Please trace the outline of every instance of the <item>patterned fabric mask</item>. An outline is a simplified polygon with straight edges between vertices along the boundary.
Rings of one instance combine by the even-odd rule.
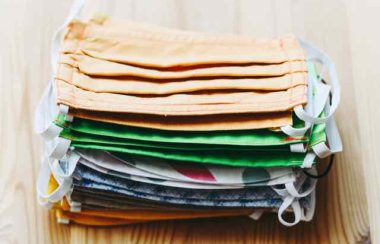
[[[81,157],[78,162],[98,171],[106,174],[115,176],[153,184],[172,186],[196,189],[216,189],[239,188],[248,186],[271,185],[283,184],[294,181],[294,174],[292,169],[288,168],[257,168],[257,169],[233,167],[226,167],[217,165],[206,165],[178,162],[167,160],[156,160],[152,161],[152,158],[142,157],[131,157],[127,162],[114,157],[108,153],[98,150],[75,150],[71,154],[79,154]],[[68,166],[65,168],[71,168],[76,166]],[[76,163],[69,160],[68,163]],[[61,166],[64,161],[61,160]]]
[[[181,189],[170,187],[165,187],[151,184],[141,183],[134,181],[113,177],[103,174],[81,165],[78,165],[74,175],[75,180],[73,185],[79,187],[107,192],[123,194],[130,197],[134,197],[138,199],[143,199],[177,204],[181,204],[205,206],[236,207],[278,207],[278,205],[273,206],[274,202],[281,204],[282,200],[275,191],[268,187],[257,187],[240,189],[222,190],[203,190],[201,189],[194,191],[190,189]],[[279,199],[279,202],[274,201],[274,199]]]

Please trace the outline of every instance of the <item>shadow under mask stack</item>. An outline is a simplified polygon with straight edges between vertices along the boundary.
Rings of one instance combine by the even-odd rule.
[[[88,225],[121,225],[151,221],[236,216],[247,216],[259,221],[263,213],[275,213],[282,224],[289,226],[312,219],[315,209],[315,189],[318,176],[316,162],[342,150],[339,134],[332,116],[339,102],[339,85],[333,64],[325,54],[311,45],[292,36],[273,39],[261,39],[239,36],[181,31],[97,15],[87,22],[72,20],[61,30],[62,38],[56,37],[55,44],[58,48],[52,57],[55,71],[37,109],[36,130],[44,140],[44,155],[37,186],[38,198],[41,204],[52,209],[60,223],[73,222]],[[329,75],[329,85],[322,79],[324,74],[317,71],[318,62]]]

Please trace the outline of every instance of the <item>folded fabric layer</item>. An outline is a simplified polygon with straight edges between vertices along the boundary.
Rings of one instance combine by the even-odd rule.
[[[122,114],[118,114],[106,112],[99,112],[81,109],[70,108],[70,114],[76,117],[116,124],[128,125],[142,127],[168,130],[195,131],[218,130],[237,130],[252,129],[271,128],[284,126],[292,124],[291,112],[264,113],[246,114],[233,114],[193,116],[172,116],[165,116],[142,114],[130,114],[126,113]],[[309,71],[312,79],[318,79],[315,70],[312,65],[309,65]]]
[[[127,147],[130,146],[148,149],[151,148],[165,149],[182,150],[200,151],[221,150],[231,150],[235,151],[254,150],[286,150],[290,148],[282,145],[268,146],[264,147],[260,147],[261,145],[255,147],[253,146],[226,145],[219,145],[207,144],[205,148],[205,144],[184,143],[158,142],[153,142],[141,140],[118,138],[119,137],[113,138],[104,136],[100,136],[95,134],[91,134],[63,129],[64,130],[60,133],[60,137],[65,138],[72,141],[73,145],[78,142],[79,143],[92,143],[108,145],[115,146],[123,146]],[[324,131],[320,132],[321,136],[323,136]]]
[[[165,116],[141,114],[125,114],[105,112],[101,112],[70,108],[69,113],[73,117],[86,119],[94,121],[98,121],[115,124],[139,127],[165,130],[198,131],[214,131],[237,130],[262,129],[267,128],[276,128],[289,125],[292,125],[292,115],[290,111],[286,112],[274,113],[237,114],[230,114],[194,116]]]
[[[148,156],[157,158],[168,159],[187,162],[202,163],[236,166],[247,167],[270,167],[293,166],[301,166],[305,157],[305,153],[294,153],[279,151],[270,151],[270,153],[263,151],[256,151],[253,153],[249,151],[195,151],[197,152],[186,150],[170,150],[154,148],[147,149],[129,146],[128,148],[122,146],[98,144],[96,143],[88,143],[72,142],[70,146],[80,149],[93,149],[109,151],[114,153],[122,159],[131,155]]]
[[[83,189],[89,191],[104,192],[107,196],[107,192],[115,194],[120,194],[128,198],[143,199],[151,201],[158,201],[162,203],[181,204],[200,206],[237,207],[274,207],[273,199],[282,199],[278,194],[269,187],[254,187],[242,189],[218,190],[197,190],[183,189],[172,187],[166,187],[143,183],[139,183],[129,180],[116,177],[111,177],[79,165],[75,172],[74,193],[76,188]]]
[[[63,64],[61,64],[56,79],[62,80],[83,89],[95,92],[107,92],[112,93],[135,94],[162,95],[188,92],[218,90],[255,90],[272,91],[285,90],[298,85],[305,85],[307,81],[306,72],[301,72],[286,74],[282,76],[266,78],[258,78],[253,75],[244,76],[244,78],[231,80],[231,74],[225,73],[215,74],[209,79],[205,79],[203,76],[198,79],[178,80],[178,75],[173,77],[173,75],[168,78],[164,77],[144,77],[145,71],[140,74],[134,73],[130,70],[116,72],[115,74],[122,77],[105,77],[105,71],[101,71],[92,65],[90,66],[97,72],[90,72],[83,67],[79,67]],[[171,79],[169,80],[156,80],[158,79]],[[140,77],[149,78],[144,80]]]
[[[114,158],[112,162],[103,156],[103,158],[87,160],[88,157],[81,158],[78,163],[86,166],[97,171],[112,176],[132,180],[137,182],[141,182],[165,186],[193,189],[234,189],[252,186],[266,186],[284,184],[294,180],[295,174],[292,170],[283,168],[274,169],[270,168],[266,169],[262,168],[251,170],[248,168],[243,169],[236,168],[235,173],[236,182],[233,181],[235,177],[223,174],[223,169],[217,166],[211,167],[207,165],[196,164],[176,162],[169,164],[167,160],[160,164],[160,160],[149,158],[136,157],[131,165],[125,161]],[[159,169],[154,171],[143,171],[147,169]],[[137,168],[133,164],[138,164]],[[210,167],[213,171],[208,171]],[[215,177],[219,178],[218,182]],[[235,172],[231,169],[231,173]],[[163,173],[167,173],[170,177]],[[102,160],[106,161],[100,162]],[[212,174],[214,172],[215,176]]]
[[[59,210],[55,210],[57,221],[60,223],[68,223],[71,221],[75,223],[80,224],[92,226],[114,226],[132,224],[146,222],[146,221],[122,219],[116,218],[108,218],[96,216],[89,215],[85,215],[78,213],[74,213],[66,211]]]
[[[174,202],[180,202],[190,200],[200,201],[200,200],[233,202],[234,201],[243,201],[273,198],[279,197],[270,187],[256,187],[240,189],[220,189],[216,190],[200,189],[194,190],[163,186],[139,182],[118,177],[113,177],[99,172],[82,165],[78,165],[74,173],[74,184],[79,186],[91,188],[92,186],[96,187],[100,185],[106,190],[117,193],[123,193],[134,197],[155,200],[159,198],[166,199],[172,198]]]
[[[116,210],[109,210],[105,211],[93,210],[83,210],[78,214],[81,215],[98,217],[109,218],[124,219],[128,220],[147,221],[169,220],[184,219],[189,219],[206,218],[215,217],[238,216],[246,216],[251,214],[254,210],[248,209],[242,210],[226,210],[220,211],[216,210],[202,211],[192,211],[190,210],[178,212],[170,211],[171,212],[159,211],[149,211],[145,210],[136,212],[137,211],[132,211],[122,210],[124,211]]]
[[[219,165],[213,165],[189,163],[183,163],[170,160],[155,159],[148,157],[131,157],[126,161],[118,159],[109,153],[98,150],[75,150],[71,153],[77,153],[82,157],[97,166],[102,168],[105,173],[118,172],[124,174],[153,178],[157,178],[163,180],[172,180],[184,182],[191,182],[202,183],[207,185],[211,184],[224,185],[243,185],[255,183],[255,185],[264,184],[272,185],[273,184],[284,184],[288,182],[282,182],[278,179],[293,174],[293,169],[289,168],[259,168],[231,167]]]
[[[168,211],[164,209],[141,209],[137,212],[135,209],[129,210],[125,210],[109,209],[106,211],[102,210],[84,209],[82,205],[82,209],[78,215],[92,216],[94,217],[111,218],[142,221],[155,220],[182,219],[189,219],[210,217],[227,216],[250,215],[254,210],[245,208],[241,208],[218,209],[198,209],[194,210],[188,209],[177,210],[173,209]],[[57,204],[54,208],[70,214],[70,207],[66,204],[59,205]],[[52,192],[57,186],[58,188],[58,183],[52,180],[49,186]]]
[[[254,200],[256,205],[267,206],[263,208],[257,207],[254,208],[241,205],[237,206],[215,206],[215,204],[211,205],[203,204],[196,204],[192,205],[182,204],[174,198],[170,198],[173,202],[164,201],[164,202],[140,198],[133,198],[122,193],[117,193],[100,189],[86,187],[74,186],[73,190],[70,197],[76,204],[80,204],[84,206],[92,205],[93,206],[102,207],[106,209],[123,210],[128,210],[131,205],[142,207],[144,209],[159,209],[168,211],[179,210],[203,211],[208,210],[220,210],[218,211],[229,210],[256,209],[265,209],[267,210],[277,208],[281,205],[282,201],[281,199],[277,198],[266,201]],[[300,205],[305,209],[309,209],[312,204],[310,197],[305,197],[300,199]],[[223,202],[228,204],[228,201]]]
[[[199,94],[195,95],[187,94],[178,94],[161,97],[143,97],[105,93],[95,93],[78,88],[61,80],[57,80],[57,90],[58,88],[57,100],[59,104],[63,104],[74,108],[94,111],[115,112],[128,113],[147,114],[180,116],[187,115],[199,115],[244,113],[282,112],[292,110],[295,106],[307,103],[306,86],[301,85],[284,91],[266,93],[264,92],[217,93]]]
[[[60,57],[60,67],[58,71],[57,78],[67,80],[76,75],[77,77],[80,73],[95,76],[102,76],[117,79],[124,76],[144,79],[149,79],[149,81],[156,84],[161,81],[178,81],[194,79],[198,78],[209,79],[224,77],[229,78],[261,78],[264,89],[266,80],[271,81],[270,77],[276,77],[280,78],[286,75],[290,75],[290,78],[298,78],[300,84],[306,84],[306,73],[307,69],[305,61],[293,61],[276,64],[262,64],[220,65],[212,65],[197,67],[191,69],[181,70],[172,70],[174,69],[162,70],[152,69],[113,62],[94,58],[84,55],[65,54]],[[235,80],[230,80],[231,84]],[[285,82],[286,78],[281,80]],[[272,85],[272,89],[278,90],[278,88],[274,89]]]
[[[55,123],[64,128],[63,137],[70,139],[71,135],[74,139],[76,133],[77,137],[93,135],[100,141],[102,140],[117,144],[122,139],[126,139],[143,142],[151,144],[158,143],[167,143],[175,148],[182,144],[191,149],[195,149],[197,144],[207,144],[206,148],[203,145],[200,149],[212,148],[219,145],[227,146],[232,149],[244,149],[243,146],[256,147],[262,147],[263,150],[268,147],[273,146],[279,146],[292,144],[309,142],[310,139],[308,135],[296,137],[291,137],[281,132],[271,131],[267,129],[259,130],[244,130],[222,131],[209,131],[205,132],[189,131],[169,131],[125,126],[93,121],[85,119],[76,118],[73,122],[69,123],[65,122],[64,116],[60,116]],[[318,124],[313,128],[312,133],[314,141],[310,142],[312,146],[326,140],[325,133],[325,124]],[[296,121],[295,127],[301,127],[302,123]]]
[[[91,149],[106,150],[114,152],[121,152],[133,155],[149,156],[168,159],[201,163],[213,163],[225,165],[229,165],[255,167],[266,167],[262,160],[265,153],[267,156],[267,166],[281,166],[296,165],[303,162],[304,154],[300,153],[290,153],[288,147],[289,143],[285,142],[282,147],[274,143],[270,144],[270,137],[260,136],[253,135],[241,139],[249,139],[241,142],[250,143],[257,143],[250,146],[232,146],[213,144],[207,141],[208,138],[215,139],[221,139],[220,143],[226,142],[231,139],[231,141],[238,137],[239,133],[236,133],[237,137],[232,136],[218,137],[214,132],[215,137],[193,137],[194,141],[203,142],[193,144],[173,142],[154,142],[147,140],[133,140],[120,138],[118,137],[114,138],[107,136],[99,136],[95,134],[90,134],[72,131],[62,130],[61,137],[71,140],[71,146],[75,148],[86,148]],[[311,141],[303,139],[298,141],[294,139],[297,143],[309,142],[308,146],[310,147],[322,142],[326,142],[326,137],[324,129],[324,125],[314,126],[314,131]],[[292,160],[297,158],[298,163],[293,164],[285,159]],[[169,141],[171,138],[181,140],[181,137],[166,137]],[[206,147],[201,144],[212,144]],[[270,151],[271,155],[267,154],[266,151]],[[279,160],[282,156],[284,160]],[[186,138],[185,134],[182,138]],[[276,163],[276,158],[279,159]]]
[[[81,160],[80,164],[84,165],[99,172],[104,173],[110,176],[115,177],[131,180],[138,182],[146,183],[163,186],[182,188],[189,189],[215,189],[213,190],[222,189],[237,189],[246,187],[259,186],[268,186],[272,185],[285,184],[290,181],[294,180],[295,177],[293,172],[276,177],[271,179],[270,177],[261,179],[257,179],[257,181],[248,182],[244,184],[208,184],[196,182],[181,181],[170,179],[162,179],[160,176],[150,177],[139,176],[126,174],[125,173],[113,170],[106,170],[87,161]]]
[[[126,27],[122,28],[116,26],[113,28],[113,23],[105,24],[109,18],[96,18],[88,24],[77,21],[71,22],[68,27],[62,49],[63,53],[76,53],[80,52],[96,58],[123,63],[153,67],[169,67],[186,66],[217,63],[219,64],[268,63],[280,63],[292,60],[304,60],[305,58],[303,51],[295,37],[288,37],[281,39],[257,39],[227,35],[197,34],[191,32],[171,30],[164,28],[144,26],[140,28],[141,25],[125,22]],[[106,28],[101,26],[106,24]]]

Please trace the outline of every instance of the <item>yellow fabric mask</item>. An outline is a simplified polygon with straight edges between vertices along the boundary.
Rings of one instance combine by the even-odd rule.
[[[144,222],[144,221],[135,220],[131,220],[112,218],[107,218],[95,216],[85,215],[78,213],[74,213],[57,209],[55,212],[58,222],[61,222],[66,223],[70,221],[80,224],[86,225],[97,226],[114,226],[132,224]]]
[[[133,126],[166,130],[200,131],[206,131],[237,130],[254,129],[275,128],[292,124],[291,112],[273,113],[238,114],[204,115],[206,116],[164,116],[135,114],[121,114],[97,112],[74,109],[70,109],[70,115],[81,118],[104,122]]]
[[[199,91],[224,90],[228,89],[235,90],[251,90],[274,91],[285,90],[297,86],[307,84],[307,73],[303,72],[287,73],[287,62],[276,67],[279,73],[286,73],[281,76],[273,76],[265,78],[249,78],[250,74],[245,74],[256,68],[266,72],[264,69],[270,69],[271,65],[239,68],[239,73],[229,73],[238,67],[223,67],[205,68],[201,70],[191,70],[188,72],[173,72],[175,71],[164,72],[125,65],[99,60],[96,61],[92,59],[93,62],[85,62],[77,63],[73,60],[61,61],[56,78],[89,91],[131,94],[146,94],[159,95]],[[104,76],[106,71],[100,71],[103,69],[114,74],[120,74],[125,76],[117,77]],[[90,61],[89,57],[81,57],[81,60]],[[242,75],[244,78],[235,79],[237,75]],[[199,74],[200,78],[189,79],[189,77],[197,77]],[[246,73],[241,73],[243,69],[247,69]],[[225,73],[218,73],[218,69]],[[204,78],[211,75],[216,77],[212,77]],[[172,79],[182,79],[186,80],[174,80]],[[298,64],[303,65],[303,63]]]
[[[196,94],[176,94],[168,96],[158,97],[143,97],[105,93],[97,93],[84,90],[58,79],[57,84],[58,95],[57,98],[59,104],[64,104],[70,107],[95,111],[126,113],[149,114],[171,116],[225,114],[252,113],[278,112],[291,111],[295,106],[307,103],[307,91],[306,86],[299,86],[283,91],[265,93],[265,92],[216,93]]]
[[[68,27],[62,50],[63,53],[82,53],[95,58],[140,66],[162,68],[208,64],[238,64],[261,63],[271,64],[299,60],[305,60],[305,56],[296,38],[291,36],[280,39],[255,39],[247,37],[229,35],[209,34],[181,31],[141,24],[137,24],[126,21],[112,19],[105,17],[96,17],[88,24],[77,21],[73,21]]]

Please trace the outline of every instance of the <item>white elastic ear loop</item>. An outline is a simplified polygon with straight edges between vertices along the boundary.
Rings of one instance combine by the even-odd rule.
[[[311,168],[317,156],[320,158],[324,158],[334,153],[341,152],[342,150],[342,143],[337,126],[336,125],[334,118],[330,118],[326,123],[326,130],[327,140],[329,144],[329,146],[328,147],[324,141],[313,146],[312,147],[312,151],[311,151],[307,153],[301,166],[301,168]]]
[[[58,160],[56,160],[50,161],[50,166],[51,170],[54,174],[55,175],[61,178],[66,179],[72,177],[72,175],[76,167],[76,166],[80,159],[80,156],[76,153],[72,151],[68,154],[66,158],[62,159],[67,163],[68,166],[66,172],[63,170]]]
[[[71,189],[66,195],[66,199],[70,207],[70,211],[73,212],[81,212],[81,208],[82,204],[80,202],[76,202],[71,199],[71,195],[72,191]]]
[[[289,126],[284,126],[280,128],[284,133],[290,136],[304,136],[305,133],[311,128],[311,124],[307,122],[305,122],[304,126],[300,128],[296,128],[292,126],[288,125]],[[307,90],[308,94],[308,102],[306,105],[306,110],[309,112],[313,112],[313,104],[315,99],[313,95],[312,90],[313,89],[315,85],[314,84],[315,82],[313,78],[309,75],[306,77],[308,77],[307,81],[309,90]],[[302,107],[304,105],[298,105]]]
[[[293,226],[300,222],[301,219],[303,215],[302,214],[302,210],[298,200],[295,200],[295,198],[290,196],[288,196],[284,198],[283,202],[280,207],[278,211],[278,218],[281,223],[285,226],[289,226],[287,227]],[[293,212],[294,216],[294,221],[292,222],[287,222],[287,221],[283,219],[283,215],[289,207],[292,207]]]
[[[53,75],[36,109],[35,124],[35,129],[36,133],[42,136],[46,140],[50,140],[58,136],[62,129],[54,124],[52,122],[58,114],[56,106],[51,104],[55,104],[54,93],[54,87],[53,83],[54,77],[56,73],[58,65],[57,66],[58,60],[59,48],[61,41],[63,33],[66,27],[74,18],[78,17],[84,4],[84,0],[74,0],[68,15],[64,22],[62,26],[60,26],[54,34],[52,39],[51,48],[51,63],[53,71]],[[69,115],[68,120],[72,119]]]
[[[71,122],[73,121],[73,117],[68,114],[69,107],[62,104],[57,107],[55,103],[52,81],[51,83],[50,81],[36,109],[35,116],[34,128],[36,133],[40,135],[43,139],[48,141],[53,139],[59,136],[63,129],[59,126],[52,122],[59,114],[63,114],[65,116],[65,120]]]
[[[306,106],[308,114],[312,114],[315,116],[319,116],[324,109],[329,100],[329,96],[331,88],[329,85],[324,84],[320,81],[315,79],[315,77],[309,76],[309,93],[313,93],[312,89],[315,89],[315,94],[309,97],[309,102]],[[309,128],[310,129],[312,124],[306,121],[304,127],[299,128],[295,128],[291,126],[286,126],[280,128],[286,134],[290,136],[303,136]],[[294,108],[295,111],[303,108],[301,105]]]
[[[62,129],[52,123],[53,117],[58,114],[56,106],[50,106],[54,103],[53,99],[54,93],[53,79],[51,79],[36,109],[35,126],[35,131],[39,134],[46,140],[51,140],[59,135]],[[46,193],[46,190],[50,179],[51,173],[48,160],[52,160],[51,158],[45,157],[41,166],[37,184],[37,192],[39,203],[47,207],[51,207],[52,206],[51,202],[58,202],[71,187],[72,179],[64,179],[63,181],[56,179],[60,183],[57,189],[50,194]],[[54,75],[57,69],[58,55],[60,42],[64,30],[71,20],[78,16],[84,4],[84,0],[74,0],[68,16],[61,27],[57,30],[53,36],[51,51],[51,59]],[[67,147],[67,142],[62,144],[57,145],[56,150],[50,151],[50,155],[60,158],[64,150],[65,152],[65,144]],[[50,110],[50,114],[46,112]]]
[[[45,208],[49,209],[53,207],[54,203],[49,202],[47,199],[40,197],[37,193],[37,200],[40,206],[44,207]]]
[[[44,92],[42,97],[39,102],[36,108],[35,115],[34,128],[35,132],[41,136],[45,140],[51,140],[56,137],[62,132],[62,128],[51,122],[55,119],[56,115],[57,117],[58,111],[57,106],[55,106],[53,86],[52,82],[49,83]]]
[[[330,149],[326,144],[325,142],[321,142],[313,146],[312,147],[313,152],[314,152],[318,158],[324,158],[332,154],[331,150]]]
[[[296,198],[301,198],[305,197],[309,195],[314,191],[316,187],[317,179],[311,178],[310,179],[311,183],[309,188],[304,191],[305,192],[299,193],[297,188],[294,184],[293,182],[287,183],[285,184],[285,188],[288,194]],[[311,173],[315,175],[317,172],[316,168],[315,167],[310,169]],[[304,182],[302,182],[299,186],[298,188],[302,188],[302,186]],[[305,177],[303,181],[305,181],[306,177],[304,176]]]
[[[328,139],[329,147],[331,151],[331,153],[335,153],[340,152],[343,150],[342,140],[341,139],[339,131],[334,118],[330,118],[326,123],[326,134]]]
[[[274,186],[270,187],[280,196],[282,197],[286,197],[288,194],[288,193],[286,189],[287,188],[277,188]]]
[[[283,202],[280,207],[278,211],[278,216],[279,220],[283,225],[288,226],[292,226],[296,224],[301,220],[310,221],[314,215],[315,207],[315,190],[317,179],[311,179],[311,183],[310,187],[303,192],[299,193],[297,188],[301,188],[307,178],[304,174],[298,180],[297,184],[300,187],[295,187],[294,182],[290,182],[285,184],[285,188],[280,189],[273,187],[271,188],[279,195],[283,198]],[[311,201],[312,201],[310,209],[306,211],[306,215],[300,205],[298,199],[307,196],[311,194]],[[292,207],[294,215],[294,222],[288,222],[283,219],[283,215],[288,207]],[[311,171],[316,174],[316,169],[312,167]]]
[[[278,185],[275,185],[271,186],[271,189],[275,191],[277,194],[283,198],[289,195],[288,192],[285,187],[283,188],[277,188]],[[293,177],[290,178],[292,179],[288,182],[284,184],[280,184],[285,186],[285,184],[292,183],[292,184],[296,182],[297,181],[299,181],[299,177],[295,174],[294,170],[292,170]],[[304,179],[305,178],[301,178],[302,184]]]
[[[334,117],[331,117],[330,119],[326,121],[326,135],[327,141],[329,146],[327,146],[325,142],[322,142],[313,146],[312,148],[314,152],[319,156],[317,157],[323,158],[328,156],[334,153],[341,152],[343,149],[342,141],[339,132],[338,128],[335,121]],[[327,104],[325,108],[327,114],[330,110],[330,104]]]
[[[70,148],[71,140],[59,137],[55,139],[54,138],[53,142],[48,150],[49,153],[48,154],[50,158],[57,159],[61,159],[65,156],[69,149]]]
[[[59,114],[64,116],[65,117],[65,121],[72,122],[73,120],[73,116],[68,114],[69,112],[69,106],[62,104],[60,104],[59,107]]]
[[[297,143],[295,144],[291,144],[290,147],[290,151],[293,152],[300,153],[304,153],[308,150],[307,149],[304,144],[305,143]]]
[[[301,166],[301,168],[311,168],[315,160],[316,156],[316,155],[313,151],[307,153]]]
[[[302,215],[301,220],[308,222],[312,220],[315,212],[316,204],[316,194],[315,190],[311,192],[310,207],[309,209],[306,209],[306,214],[305,211],[302,211]]]
[[[342,141],[335,121],[334,117],[331,117],[330,119],[326,121],[326,135],[327,141],[329,146],[326,145],[326,142],[322,142],[317,144],[313,146],[312,147],[313,152],[320,158],[324,158],[334,153],[341,152],[343,149]],[[330,108],[329,102],[325,107],[325,111],[327,114]]]
[[[338,128],[337,127],[334,118],[330,118],[326,123],[326,135],[327,141],[329,146],[326,145],[326,142],[321,142],[313,146],[312,147],[313,153],[320,158],[324,158],[329,156],[332,154],[343,151],[342,150],[342,143]]]
[[[290,136],[304,136],[308,129],[310,129],[311,125],[310,123],[306,122],[305,123],[304,127],[299,128],[295,128],[289,125],[281,127],[281,131]]]
[[[325,123],[328,119],[332,117],[340,102],[340,86],[337,73],[334,65],[330,58],[323,52],[312,45],[302,40],[300,40],[301,45],[306,51],[308,58],[306,59],[316,61],[320,63],[325,67],[327,64],[328,68],[329,74],[332,87],[332,103],[330,111],[325,117],[321,118],[308,114],[301,106],[297,106],[294,110],[295,114],[302,120],[314,124],[318,124]]]
[[[49,164],[48,160],[53,160],[45,157],[43,160],[40,170],[37,183],[37,196],[41,203],[42,202],[47,202],[52,203],[60,201],[71,188],[72,184],[72,179],[60,179],[56,178],[57,181],[59,185],[58,186],[53,192],[47,194],[47,190],[50,179],[52,173]],[[50,204],[43,204],[46,206],[50,205],[51,206]],[[53,177],[55,177],[54,174]]]
[[[74,0],[71,7],[68,15],[64,21],[64,23],[58,28],[54,34],[52,39],[51,52],[51,60],[53,69],[53,73],[56,74],[58,66],[58,57],[61,40],[63,39],[63,35],[64,31],[67,26],[74,18],[78,18],[83,7],[85,2],[85,0]]]

